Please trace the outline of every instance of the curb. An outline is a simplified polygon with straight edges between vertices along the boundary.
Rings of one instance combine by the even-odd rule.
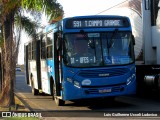
[[[22,103],[24,107],[22,107],[16,104],[17,111],[31,111],[31,109],[29,105],[19,96],[15,93],[15,97]]]

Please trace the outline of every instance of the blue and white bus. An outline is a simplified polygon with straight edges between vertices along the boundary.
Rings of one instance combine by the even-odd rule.
[[[136,90],[135,62],[134,49],[134,45],[135,43],[133,35],[129,18],[121,16],[116,16],[97,15],[93,16],[82,16],[66,18],[56,23],[50,25],[44,28],[38,40],[32,40],[25,44],[25,62],[26,76],[27,84],[31,85],[33,94],[36,95],[40,92],[43,92],[52,95],[57,105],[63,105],[66,100],[71,100],[91,98],[111,97],[115,97],[117,96],[135,94]]]

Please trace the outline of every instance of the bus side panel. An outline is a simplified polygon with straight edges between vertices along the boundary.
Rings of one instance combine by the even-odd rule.
[[[50,94],[50,90],[49,85],[50,87],[49,81],[50,83],[48,76],[48,70],[47,61],[44,59],[45,60],[41,60],[41,73],[42,87],[42,91],[48,94]]]
[[[27,84],[29,84],[29,72],[28,59],[28,45],[25,45],[24,48],[24,58],[25,56],[24,61],[25,65],[24,63],[25,67],[25,79]]]
[[[37,61],[33,60],[29,62],[30,67],[30,71],[29,69],[31,75],[29,76],[31,77],[32,74],[32,80],[34,81],[32,81],[34,85],[34,88],[37,89],[38,89],[38,84],[37,75],[36,62]],[[30,79],[31,81],[31,78]]]
[[[49,86],[48,87],[52,86],[50,80],[51,76],[53,79],[54,73],[54,63],[53,59],[48,59],[50,60],[47,60],[48,67],[48,71],[49,81]],[[51,91],[52,92],[50,88],[49,89],[51,95]]]

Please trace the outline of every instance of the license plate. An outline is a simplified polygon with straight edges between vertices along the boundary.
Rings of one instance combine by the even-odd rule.
[[[111,92],[111,88],[107,89],[103,89],[99,90],[99,93],[110,93]]]

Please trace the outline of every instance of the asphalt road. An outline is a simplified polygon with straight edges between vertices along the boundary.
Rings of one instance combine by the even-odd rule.
[[[22,72],[17,72],[16,79],[16,83],[15,88],[16,94],[25,104],[31,111],[38,112],[42,113],[42,116],[47,117],[57,117],[55,119],[57,120],[57,118],[62,119],[64,119],[59,117],[76,117],[77,120],[82,119],[79,117],[85,118],[86,116],[89,120],[91,116],[92,117],[103,119],[105,118],[110,119],[110,120],[119,118],[120,119],[133,119],[131,120],[138,119],[160,119],[160,97],[156,98],[157,97],[144,97],[146,98],[140,97],[142,98],[135,96],[125,96],[117,97],[114,102],[113,100],[112,102],[107,99],[103,99],[85,100],[75,101],[77,102],[70,101],[66,101],[65,105],[63,106],[56,106],[51,96],[43,94],[36,96],[32,95],[31,90],[31,89],[25,82],[24,73]]]

